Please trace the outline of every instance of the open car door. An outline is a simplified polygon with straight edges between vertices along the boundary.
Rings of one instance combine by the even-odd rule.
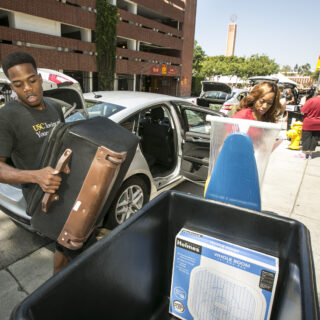
[[[181,174],[187,178],[195,182],[204,183],[207,178],[209,162],[210,140],[211,126],[211,122],[206,120],[206,115],[211,115],[220,117],[225,115],[221,113],[204,108],[188,105],[184,105],[180,107],[180,112],[182,119],[183,132],[184,138],[182,144]]]

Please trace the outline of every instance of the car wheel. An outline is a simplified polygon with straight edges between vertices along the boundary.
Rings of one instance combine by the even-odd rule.
[[[142,178],[137,176],[127,179],[120,188],[110,208],[108,216],[107,225],[109,227],[114,228],[121,224],[135,213],[142,208],[144,204],[148,202],[149,198],[149,194],[147,185]]]

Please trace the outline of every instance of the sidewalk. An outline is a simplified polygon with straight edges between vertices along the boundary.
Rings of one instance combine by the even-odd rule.
[[[310,160],[304,160],[295,156],[302,152],[288,149],[289,141],[285,140],[280,145],[271,155],[264,179],[263,188],[261,193],[262,201],[262,210],[270,211],[302,222],[309,230],[311,235],[312,248],[316,274],[318,294],[320,300],[320,281],[320,149],[319,145],[314,153],[314,158]]]
[[[312,243],[314,261],[315,265],[318,291],[320,290],[320,216],[318,213],[320,206],[320,147],[316,147],[315,158],[311,160],[306,160],[294,157],[301,152],[288,149],[289,141],[284,140],[280,145],[272,154],[265,175],[263,187],[261,194],[262,200],[262,210],[269,211],[301,221],[310,230]],[[48,245],[44,244],[41,248],[36,250],[24,258],[12,264],[5,269],[0,270],[0,320],[8,320],[14,306],[20,302],[44,282],[52,276],[52,245]],[[203,191],[196,188],[190,188],[190,192],[201,195]],[[1,224],[2,218],[4,214],[0,211],[0,228],[10,228]],[[10,220],[9,224],[14,224]]]

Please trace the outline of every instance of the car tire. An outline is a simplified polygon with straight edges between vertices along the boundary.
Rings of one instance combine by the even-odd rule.
[[[149,193],[147,185],[144,180],[140,177],[134,176],[125,181],[120,188],[111,206],[108,214],[107,223],[107,227],[112,229],[118,226],[143,207],[143,205],[149,201]]]

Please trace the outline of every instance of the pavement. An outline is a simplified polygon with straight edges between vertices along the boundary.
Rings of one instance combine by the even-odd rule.
[[[320,182],[320,147],[317,147],[313,160],[306,160],[296,157],[302,152],[288,149],[289,141],[284,140],[276,150],[271,154],[265,176],[261,193],[262,203],[262,210],[270,211],[286,217],[295,219],[303,223],[309,230],[311,234],[312,248],[317,280],[317,288],[320,288]],[[6,257],[13,262],[6,265],[1,265],[2,257],[0,261],[0,320],[8,320],[13,308],[43,283],[52,276],[52,264],[53,250],[52,243],[46,239],[42,239],[24,230],[25,234],[20,237],[31,237],[31,245],[26,255],[16,261],[16,257]],[[17,226],[0,211],[0,229],[5,229],[8,233],[13,232]],[[189,188],[188,192],[202,194],[202,188]],[[9,249],[4,252],[0,250],[0,257],[11,254]],[[10,244],[14,246],[23,245],[23,241],[18,242]],[[3,241],[10,241],[10,235],[8,239],[0,239],[3,248]]]

